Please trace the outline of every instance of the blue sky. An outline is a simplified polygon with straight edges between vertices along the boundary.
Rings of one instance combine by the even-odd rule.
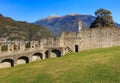
[[[0,0],[0,13],[4,15],[5,16],[10,17],[16,20],[23,21],[33,22],[41,18],[44,18],[50,16],[51,14],[55,14],[59,16],[62,16],[68,14],[75,14],[73,13],[82,14],[89,14],[94,15],[94,13],[97,9],[102,8],[110,10],[112,13],[112,14],[114,21],[120,23],[120,10],[119,12],[120,4],[120,0]]]

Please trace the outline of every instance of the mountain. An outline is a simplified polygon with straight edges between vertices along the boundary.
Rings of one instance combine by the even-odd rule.
[[[44,26],[49,30],[53,32],[54,34],[58,35],[62,34],[60,33],[64,31],[69,32],[78,31],[78,22],[81,21],[82,21],[83,27],[84,28],[88,28],[90,26],[91,22],[93,22],[95,19],[95,17],[90,15],[86,15],[74,14],[70,14],[72,15],[67,15],[59,17],[54,15],[51,16],[47,18],[43,19],[41,19],[35,22],[35,24]]]
[[[89,28],[90,24],[96,19],[96,17],[91,15],[86,15],[74,14],[70,14],[72,15],[67,15],[59,17],[54,15],[50,16],[50,17],[38,20],[35,22],[33,23],[35,24],[45,26],[45,27],[56,35],[58,36],[62,33],[60,32],[69,32],[78,31],[78,22],[81,21],[82,21],[83,26],[81,27],[85,28]],[[118,27],[120,27],[120,24],[119,24],[115,22],[115,26]]]
[[[120,27],[120,24],[116,22],[114,23],[115,25],[115,27]]]
[[[0,15],[0,35],[1,33],[0,38],[7,38],[9,40],[38,40],[43,37],[47,37],[45,38],[49,37],[52,37],[52,33],[42,26],[40,26],[33,24],[21,21],[16,21],[9,17],[6,17],[1,14]]]

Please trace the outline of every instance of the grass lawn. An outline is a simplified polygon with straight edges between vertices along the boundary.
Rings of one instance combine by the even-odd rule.
[[[90,50],[82,51],[79,53],[69,53],[62,57],[58,58],[45,59],[45,60],[38,61],[27,64],[19,65],[12,68],[0,69],[0,83],[120,83],[120,47],[111,47],[113,48],[109,48]]]

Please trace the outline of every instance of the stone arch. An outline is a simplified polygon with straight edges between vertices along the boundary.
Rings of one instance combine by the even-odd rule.
[[[22,56],[17,59],[17,64],[25,64],[29,63],[29,58],[25,56]]]
[[[50,58],[49,50],[48,49],[45,53],[45,58]]]
[[[57,49],[53,49],[52,52],[52,57],[61,57],[61,51]]]
[[[32,56],[32,61],[42,60],[43,58],[43,54],[38,52],[36,54],[35,52]]]
[[[12,59],[5,59],[1,61],[0,64],[0,68],[5,68],[10,67],[14,67],[14,60]]]

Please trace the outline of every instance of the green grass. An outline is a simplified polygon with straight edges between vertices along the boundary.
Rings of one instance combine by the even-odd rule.
[[[82,51],[79,53],[69,53],[62,57],[58,58],[47,59],[40,61],[29,63],[31,64],[20,65],[13,68],[0,69],[0,83],[120,83],[120,47],[111,47],[113,48],[109,48],[90,50]]]

